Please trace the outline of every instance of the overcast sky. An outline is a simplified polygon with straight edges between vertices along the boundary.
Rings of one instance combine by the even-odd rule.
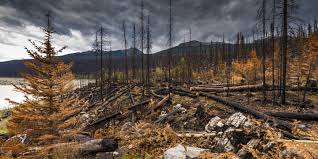
[[[91,50],[95,31],[102,26],[110,33],[112,41],[112,49],[119,49],[123,48],[122,41],[122,21],[126,20],[129,47],[131,45],[132,29],[133,24],[136,23],[136,29],[139,30],[140,4],[140,0],[0,0],[0,61],[16,59],[28,58],[23,46],[32,48],[27,39],[40,40],[44,37],[40,27],[44,27],[46,23],[45,14],[51,10],[53,17],[53,23],[57,34],[54,35],[54,46],[59,47],[67,45],[68,49],[63,52],[63,54]],[[218,41],[223,33],[227,39],[233,38],[237,32],[250,33],[256,22],[257,6],[258,8],[257,0],[173,0],[173,5],[175,45],[183,42],[185,33],[186,35],[190,27],[192,28],[192,39],[203,41]],[[169,10],[168,8],[169,0],[145,0],[145,16],[150,16],[151,20],[153,44],[153,52],[159,51],[166,48],[167,41]],[[318,0],[297,0],[300,6],[297,16],[302,19],[307,23],[315,18],[318,12]],[[190,40],[187,34],[186,40]]]

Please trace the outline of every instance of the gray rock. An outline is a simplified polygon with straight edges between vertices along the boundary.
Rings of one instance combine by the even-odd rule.
[[[181,110],[182,113],[185,113],[186,111],[187,110],[183,107],[182,106],[181,104],[176,104],[178,105],[173,106],[173,110]]]
[[[223,121],[220,117],[216,116],[217,117],[212,118],[209,122],[205,127],[205,131],[211,133],[209,132],[215,131],[223,127],[224,125]]]
[[[178,145],[175,147],[169,149],[164,152],[164,159],[186,159],[186,151],[185,147],[179,144],[180,145]]]
[[[247,117],[243,115],[243,114],[239,112],[239,113],[232,114],[227,120],[225,124],[225,125],[232,126],[236,127],[237,128],[244,125],[244,124],[247,120]]]
[[[183,159],[194,158],[198,158],[201,153],[209,151],[208,149],[204,149],[195,147],[190,147],[184,146],[180,144],[175,147],[171,148],[164,152],[164,159]]]
[[[190,158],[198,158],[200,154],[204,152],[208,152],[210,150],[201,148],[193,147],[186,147],[186,156]]]

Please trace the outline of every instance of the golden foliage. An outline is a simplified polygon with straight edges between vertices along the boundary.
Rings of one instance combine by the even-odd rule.
[[[258,58],[257,55],[256,50],[252,50],[249,55],[249,59],[246,61],[241,62],[239,61],[234,61],[232,65],[233,65],[234,69],[235,75],[237,78],[241,77],[242,79],[246,79],[249,81],[256,81],[257,79],[257,72],[260,67],[261,62]]]

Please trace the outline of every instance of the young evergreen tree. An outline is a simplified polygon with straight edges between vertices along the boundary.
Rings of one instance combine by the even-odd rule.
[[[31,44],[34,46],[35,50],[26,49],[28,54],[33,58],[33,60],[25,62],[25,66],[30,70],[30,73],[23,73],[22,76],[27,83],[23,85],[14,85],[16,90],[24,94],[26,98],[22,103],[16,103],[17,105],[7,126],[10,133],[17,134],[27,134],[31,141],[30,144],[48,144],[54,142],[52,141],[59,138],[59,124],[61,124],[60,115],[59,115],[66,107],[71,107],[76,103],[75,99],[68,98],[65,96],[74,89],[73,82],[74,77],[71,71],[72,64],[66,64],[64,63],[56,57],[65,47],[57,51],[52,44],[52,35],[54,32],[50,22],[50,14],[47,14],[48,22],[47,27],[43,29],[45,33],[44,41],[39,45],[30,40]]]

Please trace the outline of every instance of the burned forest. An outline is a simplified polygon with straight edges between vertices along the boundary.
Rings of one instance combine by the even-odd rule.
[[[160,13],[155,13],[154,9],[159,3],[152,0],[137,0],[128,6],[133,9],[133,14],[123,9],[107,18],[116,19],[116,26],[98,19],[99,15],[89,18],[82,15],[83,19],[94,19],[94,24],[83,23],[87,28],[94,26],[84,39],[89,41],[88,51],[71,55],[62,54],[68,49],[63,42],[72,41],[62,37],[76,34],[76,46],[83,45],[79,35],[73,32],[63,34],[60,27],[63,20],[57,7],[43,11],[37,19],[42,23],[40,40],[29,40],[30,46],[25,48],[25,52],[32,59],[22,60],[23,68],[17,77],[22,77],[21,82],[11,84],[14,90],[23,94],[23,100],[16,102],[12,96],[5,100],[13,106],[7,109],[0,110],[0,159],[16,158],[83,159],[90,158],[117,159],[193,159],[281,159],[318,159],[318,24],[316,18],[300,14],[303,3],[315,5],[315,2],[301,2],[294,0],[264,0],[237,2],[233,0],[222,2],[214,0],[210,2],[166,0],[160,4]],[[250,3],[255,9],[246,13],[242,9],[236,13],[242,23],[214,24],[208,23],[210,17],[202,15],[180,15],[183,5],[188,5],[203,13],[217,3],[227,3],[227,7],[213,8],[221,12],[217,19],[233,20],[225,14],[231,11],[231,6]],[[14,61],[10,63],[0,62],[3,72],[10,72],[20,62]],[[243,30],[237,29],[223,30],[221,28],[233,28],[227,24],[237,25],[244,23]],[[252,23],[248,24],[239,14],[248,14]],[[201,25],[212,25],[209,31],[200,30]],[[107,5],[119,4],[122,8],[126,2],[113,1]],[[196,23],[195,19],[207,17],[206,21]],[[195,22],[187,24],[181,23],[188,18]],[[6,38],[0,35],[0,42]],[[78,15],[70,14],[73,18]],[[74,84],[79,81],[79,86]]]

